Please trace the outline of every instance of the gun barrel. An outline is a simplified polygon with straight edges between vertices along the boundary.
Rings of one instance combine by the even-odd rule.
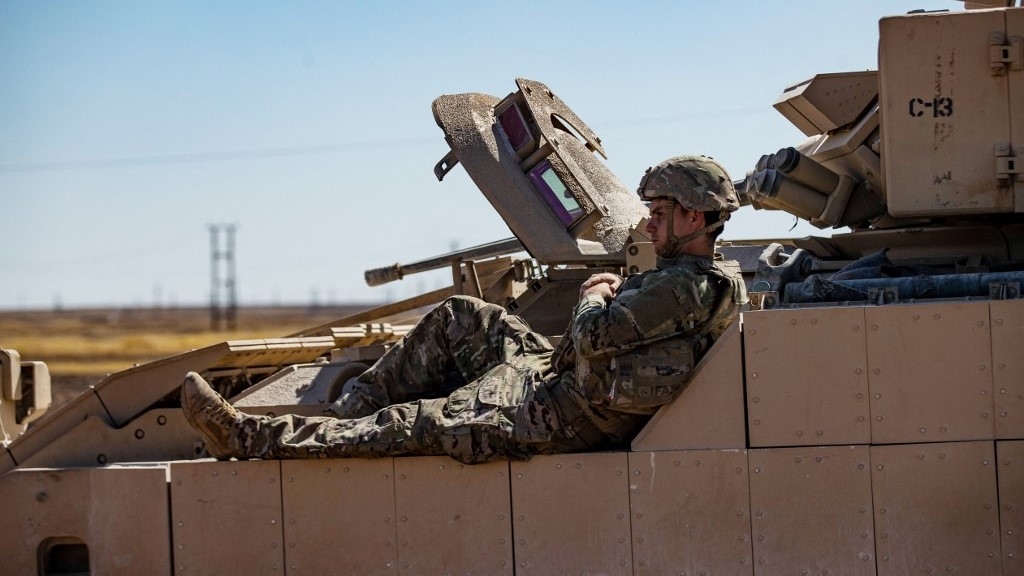
[[[487,258],[524,250],[520,241],[516,238],[510,238],[452,252],[435,257],[406,264],[396,263],[392,265],[365,271],[364,276],[367,286],[377,286],[401,279],[407,275],[437,269],[448,266],[453,262],[463,260],[479,258]]]

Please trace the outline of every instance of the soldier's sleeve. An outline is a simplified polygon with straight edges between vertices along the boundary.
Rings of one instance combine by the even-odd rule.
[[[706,314],[702,303],[707,299],[702,296],[707,288],[705,279],[698,276],[683,277],[667,272],[649,275],[640,288],[620,292],[613,300],[606,303],[598,296],[588,296],[578,303],[573,312],[572,338],[577,354],[589,359],[613,356],[629,349],[638,342],[667,335],[690,328]]]

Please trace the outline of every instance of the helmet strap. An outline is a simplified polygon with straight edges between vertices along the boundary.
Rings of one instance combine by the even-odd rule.
[[[705,234],[709,234],[715,230],[722,228],[731,215],[727,213],[723,214],[719,221],[708,225],[700,229],[694,231],[682,237],[676,237],[674,234],[674,212],[676,201],[670,197],[669,199],[672,203],[672,220],[666,238],[666,253],[671,255],[671,257],[676,257],[681,246],[693,239]]]

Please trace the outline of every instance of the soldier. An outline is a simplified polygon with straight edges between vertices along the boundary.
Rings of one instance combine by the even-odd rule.
[[[466,296],[451,297],[430,312],[399,342],[368,370],[346,384],[338,401],[331,407],[338,417],[256,416],[241,413],[219,396],[197,373],[187,374],[182,390],[181,407],[192,426],[204,436],[209,453],[218,458],[376,457],[405,454],[448,455],[467,464],[502,459],[526,459],[535,454],[570,452],[613,447],[628,443],[660,405],[669,402],[684,388],[697,361],[736,317],[747,296],[735,262],[723,262],[714,252],[715,240],[739,203],[730,178],[722,166],[706,156],[674,157],[648,170],[637,189],[641,198],[650,202],[650,218],[646,228],[658,257],[657,268],[628,278],[609,273],[596,274],[583,283],[570,325],[556,350],[521,319],[492,304]]]

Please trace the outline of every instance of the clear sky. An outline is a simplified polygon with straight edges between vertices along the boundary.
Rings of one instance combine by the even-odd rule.
[[[210,223],[235,223],[238,294],[241,304],[373,301],[404,297],[448,284],[447,273],[411,276],[397,284],[368,289],[362,279],[364,269],[418,260],[512,235],[459,166],[439,184],[431,168],[448,150],[429,108],[434,97],[447,93],[481,92],[501,97],[514,90],[516,76],[545,82],[603,139],[612,171],[632,189],[648,166],[680,153],[704,153],[720,159],[737,180],[763,155],[800,142],[804,137],[771,107],[782,90],[817,73],[877,69],[877,20],[917,8],[961,10],[961,3],[948,0],[734,0],[726,2],[587,0],[496,2],[480,1],[176,1],[172,2],[0,0],[0,309],[99,306],[199,305],[208,302],[210,290]],[[823,233],[786,215],[744,208],[729,223],[724,238],[799,236]]]

